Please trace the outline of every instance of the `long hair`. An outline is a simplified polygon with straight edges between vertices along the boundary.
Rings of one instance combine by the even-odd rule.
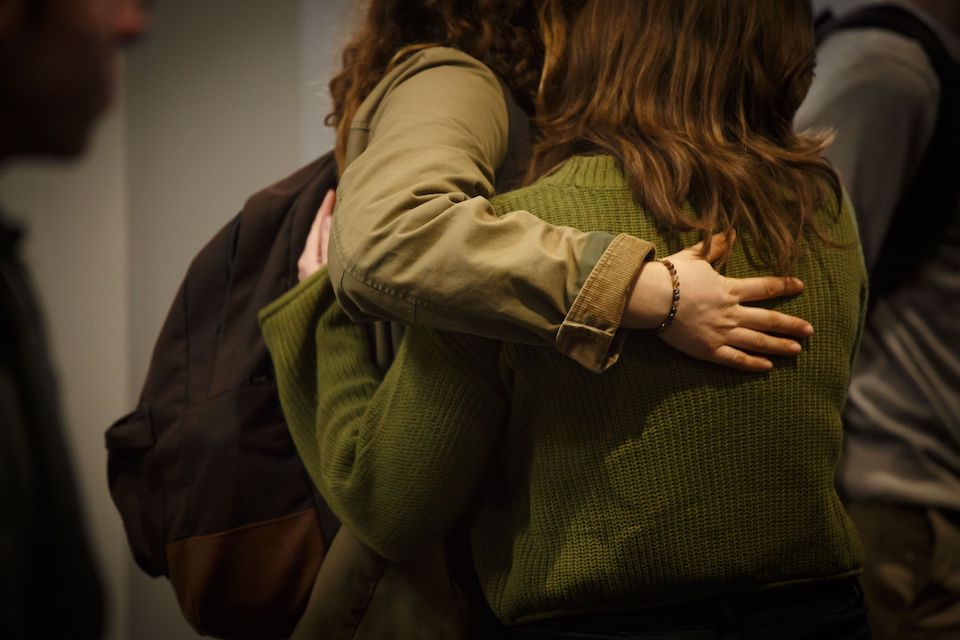
[[[811,233],[832,246],[816,223],[816,211],[833,197],[839,207],[840,179],[821,154],[831,141],[829,133],[797,134],[792,129],[794,115],[810,86],[815,60],[810,0],[547,0],[542,10],[548,60],[538,100],[540,141],[535,147],[529,179],[545,174],[571,155],[608,154],[619,160],[636,201],[654,216],[662,227],[671,231],[698,230],[708,248],[713,235],[737,228],[760,240],[760,260],[782,274],[793,270],[803,253],[806,234]]]
[[[343,167],[350,124],[359,106],[385,74],[408,54],[430,46],[446,46],[455,48],[483,62],[501,77],[513,93],[519,105],[532,113],[542,67],[543,45],[539,33],[537,0],[369,0],[364,19],[343,51],[342,69],[329,83],[334,107],[324,122],[336,128],[336,155],[339,167]]]

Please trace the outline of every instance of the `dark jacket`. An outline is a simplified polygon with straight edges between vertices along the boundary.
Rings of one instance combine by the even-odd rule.
[[[102,591],[81,514],[77,489],[61,422],[58,396],[36,299],[18,251],[21,232],[0,218],[0,404],[0,566],[0,638],[7,640],[61,638],[92,639],[101,637],[104,619]]]

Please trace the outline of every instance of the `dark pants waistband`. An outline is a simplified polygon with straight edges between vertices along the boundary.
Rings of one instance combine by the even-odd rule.
[[[679,604],[653,608],[560,617],[515,627],[513,635],[514,640],[636,638],[806,638],[819,640],[823,638],[862,639],[870,638],[861,586],[855,577],[833,581],[773,588],[700,599]]]

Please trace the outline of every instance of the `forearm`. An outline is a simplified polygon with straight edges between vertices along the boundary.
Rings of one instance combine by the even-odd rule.
[[[486,198],[445,194],[418,206],[411,202],[400,204],[397,211],[387,214],[371,206],[341,207],[336,214],[330,264],[337,292],[351,316],[358,319],[380,318],[509,341],[554,346],[572,357],[585,343],[599,342],[599,352],[605,355],[619,326],[627,291],[642,263],[650,254],[653,247],[639,239],[551,226],[527,212],[515,212],[497,219]],[[583,355],[574,358],[593,369],[598,355]],[[376,231],[364,234],[364,227]]]
[[[282,401],[291,433],[310,475],[334,512],[361,540],[389,559],[402,560],[428,542],[442,539],[467,504],[493,444],[499,419],[488,391],[470,382],[439,354],[427,336],[411,333],[385,379],[369,357],[370,348],[365,329],[352,323],[334,301],[329,283],[310,279],[306,290],[288,302],[287,309],[274,309],[264,321],[264,333],[274,357]]]
[[[386,81],[391,87],[370,113],[362,113],[351,132],[349,147],[355,151],[342,175],[332,233],[330,271],[338,296],[354,319],[385,319],[512,341],[554,346],[594,370],[608,366],[610,351],[631,282],[653,246],[633,238],[552,226],[526,211],[513,211],[498,218],[488,200],[494,193],[494,173],[505,157],[509,129],[502,91],[491,71],[465,56],[452,54],[439,66],[416,61]]]

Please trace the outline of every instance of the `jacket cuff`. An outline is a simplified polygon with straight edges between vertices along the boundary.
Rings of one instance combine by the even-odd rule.
[[[628,293],[642,264],[655,256],[654,244],[627,234],[620,234],[614,238],[589,275],[558,331],[555,344],[558,351],[571,358],[594,373],[601,373],[617,362],[622,350],[624,333],[619,331]]]

